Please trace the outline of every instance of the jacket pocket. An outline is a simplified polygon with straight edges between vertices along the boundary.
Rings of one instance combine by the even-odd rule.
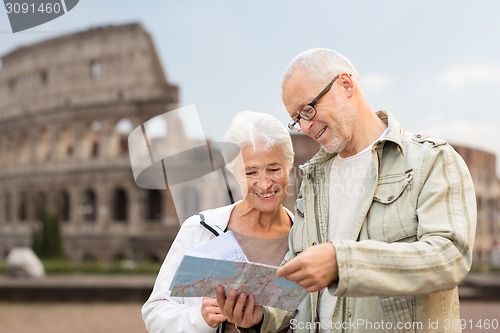
[[[383,241],[388,243],[392,242],[401,241],[411,242],[416,240],[417,230],[417,223],[416,210],[411,198],[411,188],[415,172],[411,169],[403,173],[384,176],[379,178],[377,186],[374,195],[372,205],[368,214],[368,228],[369,238]]]
[[[413,297],[381,297],[380,299],[386,322],[391,322],[393,330],[390,332],[399,333],[412,333],[416,332],[416,328],[415,309],[415,302]]]

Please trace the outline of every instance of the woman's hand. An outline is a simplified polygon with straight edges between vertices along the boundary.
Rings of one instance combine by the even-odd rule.
[[[243,293],[238,296],[235,290],[231,290],[226,299],[224,288],[221,286],[217,286],[217,301],[222,312],[229,322],[241,328],[249,328],[259,323],[263,317],[263,311],[261,306],[255,305],[255,300],[253,295],[248,296]]]
[[[217,300],[212,298],[204,297],[201,304],[201,311],[203,318],[209,327],[216,328],[227,319],[222,313],[218,305]]]

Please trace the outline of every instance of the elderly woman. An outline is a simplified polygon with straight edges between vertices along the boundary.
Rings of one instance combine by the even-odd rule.
[[[288,236],[292,223],[292,214],[282,204],[286,197],[286,189],[289,183],[289,174],[292,168],[294,155],[290,136],[284,126],[276,119],[270,115],[245,111],[236,116],[226,134],[225,141],[237,144],[241,150],[241,159],[237,159],[227,167],[233,173],[243,192],[243,199],[235,204],[201,212],[205,223],[200,223],[200,215],[194,215],[185,221],[171,247],[157,277],[152,293],[142,309],[143,318],[148,331],[152,333],[193,333],[238,332],[234,325],[226,321],[219,308],[215,299],[209,298],[186,298],[170,297],[169,287],[176,271],[184,255],[191,249],[215,237],[215,233],[231,230],[249,261],[278,266],[281,262],[288,249]]]

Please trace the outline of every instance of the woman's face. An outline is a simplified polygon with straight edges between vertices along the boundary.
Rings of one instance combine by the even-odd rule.
[[[253,208],[263,212],[276,210],[282,204],[286,197],[286,188],[289,183],[289,162],[283,150],[279,147],[275,147],[265,150],[263,144],[257,144],[256,149],[251,145],[247,145],[241,148],[243,162],[236,164],[236,177],[241,187],[245,199]]]

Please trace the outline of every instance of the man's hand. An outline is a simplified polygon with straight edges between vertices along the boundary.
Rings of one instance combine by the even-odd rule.
[[[217,300],[212,298],[204,297],[201,304],[201,312],[204,319],[208,326],[215,328],[219,326],[223,322],[227,319],[222,313],[218,305]]]
[[[277,273],[277,277],[284,277],[289,280],[295,282],[310,292],[318,291],[326,287],[338,278],[338,268],[335,248],[332,243],[328,242],[312,246],[306,249],[295,258],[290,261],[280,268]]]
[[[261,306],[255,305],[255,300],[253,295],[248,296],[243,293],[238,296],[235,290],[231,290],[226,299],[224,288],[221,286],[217,286],[217,302],[223,314],[229,322],[234,324],[239,327],[244,328],[249,328],[259,323],[263,317],[263,311]]]

